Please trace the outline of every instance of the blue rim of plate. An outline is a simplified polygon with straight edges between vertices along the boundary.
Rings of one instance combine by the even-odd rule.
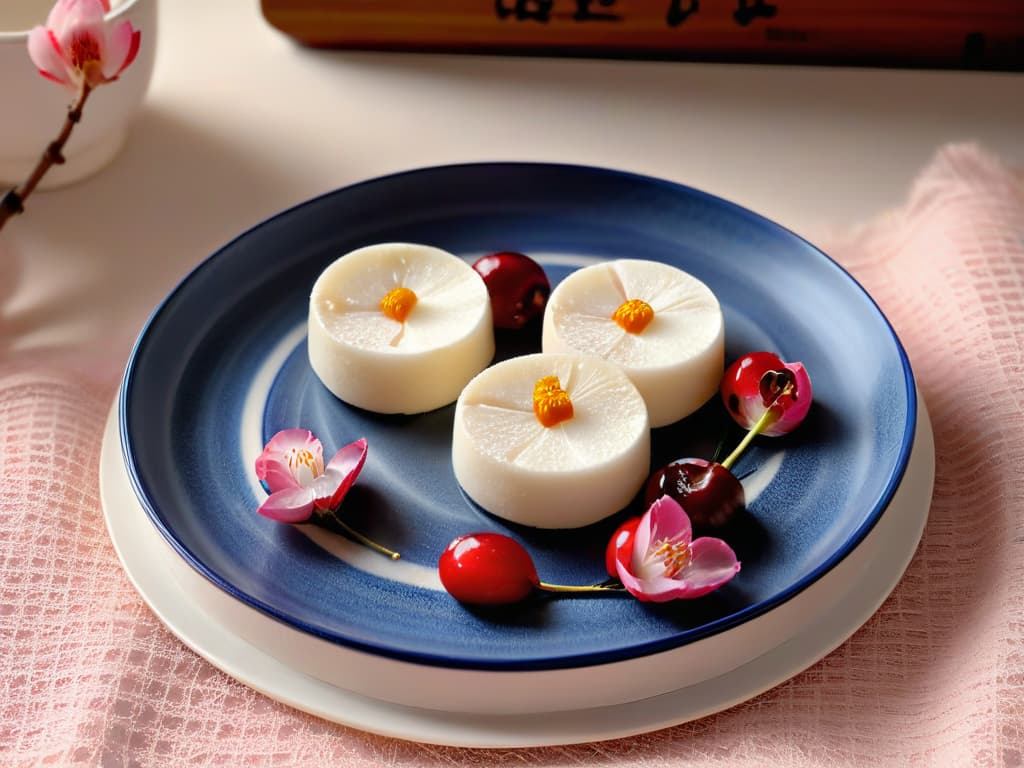
[[[232,239],[193,268],[158,305],[144,324],[129,356],[118,397],[118,416],[121,451],[130,482],[147,516],[171,547],[200,574],[230,595],[262,613],[300,631],[352,649],[417,664],[456,668],[507,671],[546,670],[591,666],[660,653],[737,627],[792,599],[841,562],[868,535],[887,508],[904,475],[912,449],[917,413],[916,387],[910,361],[893,327],[879,306],[858,281],[828,255],[792,231],[740,205],[687,185],[628,171],[576,164],[529,162],[481,162],[422,167],[368,179],[313,197],[267,218]],[[249,595],[208,565],[181,541],[150,493],[136,460],[133,436],[128,428],[128,411],[140,357],[148,341],[150,330],[173,301],[222,254],[269,225],[307,207],[367,186],[448,171],[488,171],[504,169],[592,174],[650,185],[727,208],[731,214],[760,226],[767,226],[807,247],[843,277],[868,302],[887,331],[902,368],[903,394],[906,398],[906,418],[897,459],[876,504],[859,527],[824,562],[778,594],[736,612],[664,639],[623,646],[611,650],[522,661],[514,659],[464,659],[445,655],[398,649],[376,642],[357,639],[318,627]]]

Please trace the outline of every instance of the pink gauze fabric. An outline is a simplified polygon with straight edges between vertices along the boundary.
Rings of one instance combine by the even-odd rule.
[[[906,205],[829,249],[865,285],[892,321],[907,348],[936,432],[937,474],[933,504],[922,543],[902,582],[875,616],[842,647],[796,678],[742,705],[705,719],[634,738],[557,748],[489,751],[434,747],[378,737],[319,720],[272,701],[225,676],[174,639],[138,597],[119,565],[103,525],[97,478],[101,433],[119,370],[96,370],[85,390],[73,365],[55,359],[0,363],[0,764],[7,766],[417,766],[538,765],[693,766],[1024,765],[1024,334],[1024,189],[1018,177],[974,146],[954,146],[943,149],[915,182]]]

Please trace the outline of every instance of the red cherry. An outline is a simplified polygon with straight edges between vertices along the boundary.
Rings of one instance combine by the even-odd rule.
[[[498,252],[480,258],[472,265],[485,282],[490,296],[494,324],[496,328],[513,329],[521,328],[534,319],[542,315],[550,292],[550,283],[542,267],[534,260],[523,254],[515,252]]]
[[[738,358],[726,371],[723,377],[721,388],[723,400],[732,413],[738,413],[738,406],[735,400],[729,402],[731,397],[743,399],[751,398],[761,400],[765,407],[771,404],[771,396],[778,392],[770,393],[762,387],[762,379],[767,373],[772,372],[785,377],[790,373],[784,368],[785,364],[776,354],[769,352],[753,352]]]
[[[669,496],[681,505],[689,517],[694,527],[700,529],[718,528],[728,523],[745,505],[745,495],[742,485],[732,472],[721,464],[697,458],[684,458],[672,462],[652,474],[645,489],[645,501],[648,506],[662,496]]]
[[[635,533],[641,521],[641,517],[634,517],[625,521],[610,538],[606,550],[606,570],[612,578],[618,578],[616,563],[622,555],[632,550]]]
[[[477,533],[458,537],[450,543],[440,557],[438,568],[443,586],[455,599],[463,603],[481,605],[498,605],[519,602],[531,594],[540,584],[534,563],[525,549],[510,537],[494,533]]]
[[[722,400],[733,419],[744,428],[751,429],[766,409],[772,411],[775,416],[762,429],[761,434],[768,436],[777,436],[791,431],[803,420],[810,406],[812,397],[809,378],[801,363],[785,363],[777,354],[762,351],[750,353],[739,358],[725,371],[720,388]]]

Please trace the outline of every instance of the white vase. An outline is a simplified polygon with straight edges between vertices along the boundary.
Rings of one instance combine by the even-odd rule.
[[[30,27],[44,23],[52,3],[48,0],[1,0],[0,5],[0,168],[0,190],[22,184],[33,170],[49,143],[58,136],[75,94],[41,76],[29,57],[27,43]],[[98,88],[89,98],[82,115],[63,151],[66,163],[52,166],[39,185],[39,189],[52,188],[78,181],[98,171],[111,162],[123,145],[131,122],[146,94],[153,70],[157,33],[157,0],[116,0],[107,18],[112,21],[128,20],[141,34],[140,50],[136,59],[115,82]]]

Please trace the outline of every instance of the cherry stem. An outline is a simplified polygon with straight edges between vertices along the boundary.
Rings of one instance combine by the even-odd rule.
[[[55,140],[48,145],[30,176],[20,188],[12,189],[4,195],[0,195],[0,230],[8,219],[22,212],[24,203],[35,189],[47,171],[55,164],[64,164],[63,149],[70,137],[73,128],[81,119],[83,107],[92,90],[92,86],[83,82],[75,102],[69,108],[63,128]]]
[[[400,553],[387,548],[381,545],[354,529],[339,518],[333,508],[329,513],[333,522],[338,526],[346,533],[360,543],[382,554],[387,556],[392,560],[399,560],[401,556]]]
[[[580,592],[587,593],[624,592],[625,588],[619,584],[609,584],[605,583],[594,585],[557,585],[544,582],[540,582],[537,586],[542,590],[557,593],[576,593]]]
[[[711,463],[717,462],[725,447],[725,445],[731,431],[729,427],[727,426],[723,433],[721,438],[716,447],[712,458],[710,459]]]
[[[720,463],[724,468],[729,469],[739,458],[743,452],[753,440],[758,435],[775,419],[774,415],[769,407],[754,425],[746,434],[743,439],[728,457]]]
[[[721,464],[724,468],[729,469],[739,458],[743,452],[749,445],[765,428],[778,419],[778,415],[771,410],[781,397],[791,391],[793,387],[792,382],[778,392],[767,407],[765,411],[733,451]]]

